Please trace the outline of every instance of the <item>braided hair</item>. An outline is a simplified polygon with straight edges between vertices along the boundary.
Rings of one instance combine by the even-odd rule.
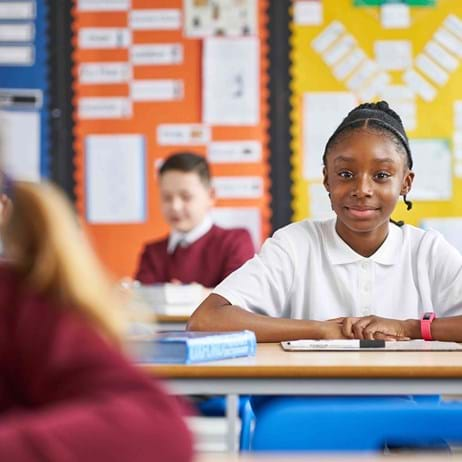
[[[398,151],[405,154],[408,168],[412,169],[413,165],[413,161],[409,144],[409,141],[400,117],[396,112],[391,109],[386,101],[380,101],[375,103],[364,103],[351,110],[329,139],[326,145],[323,157],[323,165],[327,166],[326,159],[329,151],[349,133],[357,129],[366,127],[386,136],[394,143]],[[408,211],[412,208],[413,204],[404,194],[403,199]],[[389,220],[398,226],[403,226],[405,222]]]

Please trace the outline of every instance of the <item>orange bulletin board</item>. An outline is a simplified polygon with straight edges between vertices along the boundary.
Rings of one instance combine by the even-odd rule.
[[[119,11],[90,11],[76,4],[73,10],[74,51],[75,169],[77,208],[89,236],[99,256],[116,277],[132,276],[141,250],[145,242],[165,236],[169,231],[160,214],[156,167],[161,160],[173,152],[181,150],[190,150],[206,156],[209,144],[172,146],[159,145],[157,131],[160,124],[202,124],[202,52],[205,39],[186,37],[183,26],[173,30],[154,29],[130,30],[130,16],[134,11],[159,9],[178,10],[183,22],[183,2],[179,0],[127,0],[128,7]],[[119,222],[100,223],[89,220],[87,211],[86,144],[87,137],[105,134],[142,135],[144,140],[143,176],[145,183],[145,210],[144,219],[127,223]],[[210,141],[256,141],[261,143],[261,158],[256,162],[211,164],[212,176],[217,177],[249,176],[262,178],[263,189],[259,197],[241,198],[219,198],[216,202],[216,208],[257,208],[260,212],[260,239],[267,237],[270,232],[270,189],[268,153],[268,100],[267,23],[267,0],[257,0],[257,37],[259,41],[259,100],[259,121],[256,125],[210,126]],[[104,118],[82,116],[79,106],[87,98],[130,98],[130,82],[144,79],[174,79],[182,82],[182,96],[174,101],[131,101],[131,111],[120,117]],[[131,44],[180,44],[183,49],[183,58],[178,64],[130,66],[127,82],[101,83],[82,82],[81,66],[90,63],[129,63]],[[118,47],[102,45],[101,48],[82,46],[82,31],[93,28],[103,28],[116,29],[115,36]]]

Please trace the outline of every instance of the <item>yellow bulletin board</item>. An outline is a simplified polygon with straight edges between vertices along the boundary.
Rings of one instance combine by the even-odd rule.
[[[384,27],[381,6],[354,6],[353,0],[322,0],[317,15],[301,18],[297,13],[300,1],[294,3],[294,17],[291,27],[291,72],[292,110],[291,117],[292,131],[291,160],[293,168],[293,198],[294,221],[313,216],[309,190],[313,184],[321,184],[320,180],[306,178],[304,163],[312,155],[304,145],[304,101],[307,93],[326,92],[350,92],[348,81],[358,68],[354,68],[348,76],[341,78],[334,76],[333,68],[340,63],[327,63],[324,54],[315,49],[314,44],[320,36],[333,22],[340,23],[342,31],[336,40],[340,40],[348,33],[353,39],[354,45],[344,56],[339,50],[340,60],[346,58],[351,51],[359,48],[373,64],[377,62],[376,41],[405,41],[411,45],[411,62],[406,69],[385,71],[389,79],[387,86],[405,86],[413,93],[414,124],[410,123],[407,132],[410,140],[423,139],[447,140],[450,159],[448,163],[451,169],[449,177],[452,182],[452,192],[448,198],[429,200],[417,200],[410,193],[409,198],[414,204],[412,211],[406,211],[404,204],[400,200],[393,218],[405,220],[406,223],[417,224],[424,218],[462,216],[462,160],[460,145],[461,122],[457,120],[457,101],[462,100],[462,29],[458,28],[458,20],[462,26],[462,2],[451,0],[438,0],[434,6],[409,6],[409,27],[391,28]],[[421,70],[418,63],[423,59],[428,69],[428,57],[447,77],[446,82],[437,83]],[[448,55],[450,71],[434,61],[439,58],[432,47],[433,57],[429,55],[428,44],[435,41]],[[415,78],[415,73],[431,85],[433,94],[418,89],[418,85],[410,85],[407,74],[410,70]],[[365,93],[370,81],[366,81],[354,92],[356,105],[362,102],[361,93]],[[367,100],[380,100],[387,88],[376,90],[374,97]],[[414,153],[414,165],[419,164],[419,157]],[[445,45],[436,40],[436,33],[439,40],[446,39]],[[328,59],[336,61],[331,52]],[[374,79],[381,73],[380,67]],[[342,110],[341,118],[347,113]]]

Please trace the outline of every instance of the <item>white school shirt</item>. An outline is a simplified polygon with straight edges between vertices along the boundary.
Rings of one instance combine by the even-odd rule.
[[[211,217],[207,215],[203,221],[198,225],[191,230],[185,233],[179,231],[173,230],[170,234],[168,239],[167,250],[167,254],[173,254],[177,246],[187,247],[202,237],[209,232],[213,225]]]
[[[408,225],[400,227],[390,223],[387,239],[371,257],[363,257],[350,248],[335,231],[335,218],[324,221],[306,220],[291,224],[279,230],[263,244],[261,251],[217,286],[213,292],[222,296],[232,304],[253,312],[271,316],[298,319],[325,320],[342,316],[361,316],[374,315],[396,319],[419,318],[425,311],[434,311],[437,316],[462,315],[462,255],[434,230],[427,231]]]

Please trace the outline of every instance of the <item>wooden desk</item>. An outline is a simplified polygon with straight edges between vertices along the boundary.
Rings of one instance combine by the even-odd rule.
[[[196,394],[227,395],[227,415],[229,423],[228,443],[230,449],[236,451],[237,431],[237,408],[238,396],[247,394],[258,395],[344,395],[435,394],[456,395],[462,392],[462,351],[446,352],[388,352],[384,351],[306,352],[286,352],[277,344],[258,344],[256,357],[241,358],[189,365],[141,365],[147,372],[166,378],[175,394]]]

